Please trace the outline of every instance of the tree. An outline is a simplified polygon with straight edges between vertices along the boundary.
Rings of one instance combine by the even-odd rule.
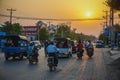
[[[4,32],[8,33],[6,34],[11,34],[12,32],[12,27],[10,26],[12,26],[8,21],[6,22],[1,26],[3,26],[1,30]]]
[[[23,30],[22,29],[21,25],[18,23],[14,23],[12,26],[12,28],[13,32],[11,33],[16,34],[21,34]]]
[[[107,43],[107,36],[104,35],[104,33],[101,33],[99,36],[99,40],[101,40]]]
[[[76,31],[75,27],[72,31],[71,29],[68,25],[64,23],[65,24],[61,24],[57,25],[58,29],[57,27],[57,35],[56,33],[55,37],[62,37],[69,38],[73,40],[76,40],[77,38],[77,36],[75,32]]]
[[[119,40],[120,42],[120,36],[119,38],[118,34],[120,31],[120,25],[119,24],[115,24],[114,26],[115,38],[116,43],[118,43]]]
[[[63,37],[70,37],[70,35],[71,31],[69,26],[65,24],[61,24],[56,27],[58,27],[56,36]]]
[[[6,32],[8,34],[21,34],[22,32],[22,26],[18,23],[10,24],[8,21],[6,22],[2,25],[2,27],[1,31]]]
[[[120,25],[119,24],[115,24],[114,26],[115,30],[114,28],[115,32],[120,32]]]
[[[80,41],[88,40],[86,41],[90,40],[92,41],[96,40],[96,37],[92,35],[86,35],[82,33],[77,33],[77,38],[78,36],[77,40],[82,40]]]
[[[120,10],[120,0],[106,0],[106,4],[110,7],[116,10]]]
[[[38,33],[39,35],[39,40],[48,40],[50,36],[50,35],[47,29],[45,28],[43,28],[39,30],[36,35],[36,38],[38,38]]]

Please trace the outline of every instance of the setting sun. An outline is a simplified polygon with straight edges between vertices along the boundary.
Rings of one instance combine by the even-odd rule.
[[[86,11],[86,16],[88,17],[92,16],[92,14],[89,10],[87,13]]]

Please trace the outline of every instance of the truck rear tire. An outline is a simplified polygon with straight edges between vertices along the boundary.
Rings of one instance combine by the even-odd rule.
[[[8,60],[9,57],[7,53],[4,53],[5,59],[6,60]]]
[[[23,55],[21,53],[19,56],[20,60],[24,59],[23,58]]]

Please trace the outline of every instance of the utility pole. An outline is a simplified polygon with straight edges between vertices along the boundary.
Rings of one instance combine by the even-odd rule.
[[[17,11],[16,10],[11,8],[12,9],[7,9],[7,11],[10,11],[10,24],[12,24],[12,15],[13,11]]]
[[[106,20],[105,21],[103,27],[103,32],[104,30],[104,29],[109,27],[108,24],[108,11],[107,10],[102,12],[105,12],[105,16],[102,17]],[[110,31],[109,34],[107,37],[106,45],[107,44],[108,45],[110,38]]]
[[[105,17],[106,21],[105,22],[105,26],[108,27],[108,11],[104,11],[106,15]]]
[[[114,12],[113,8],[110,8],[110,20],[111,32],[111,49],[113,49],[114,48],[115,40],[114,27]]]

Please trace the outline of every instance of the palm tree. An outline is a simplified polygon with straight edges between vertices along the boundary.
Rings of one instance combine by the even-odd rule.
[[[120,10],[120,0],[106,0],[106,3],[107,5],[115,10]]]

